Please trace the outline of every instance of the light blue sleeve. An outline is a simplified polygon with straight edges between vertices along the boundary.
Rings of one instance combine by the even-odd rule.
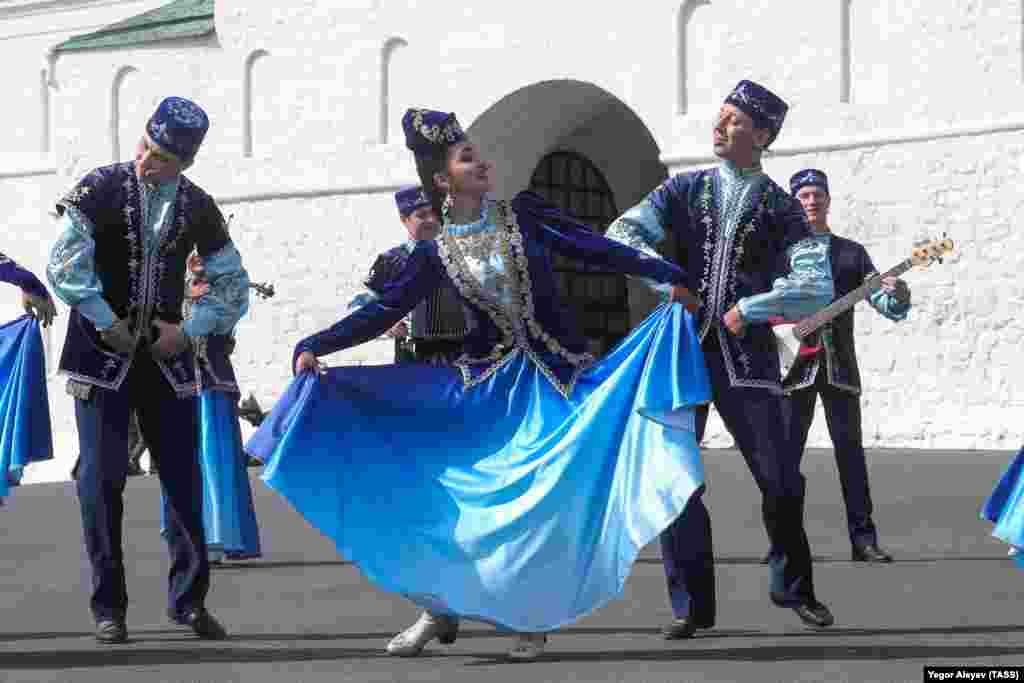
[[[194,302],[191,311],[191,317],[183,323],[182,328],[185,335],[191,338],[214,334],[230,334],[242,317],[247,313],[249,306],[249,277],[247,271],[242,267],[241,256],[233,244],[229,242],[223,247],[203,260],[210,287],[209,292]]]
[[[911,307],[911,302],[900,302],[890,293],[886,292],[882,289],[878,289],[869,297],[868,302],[878,313],[890,320],[897,322],[905,320]]]
[[[780,317],[790,321],[795,321],[806,317],[832,302],[834,295],[834,284],[832,280],[827,243],[810,239],[799,242],[789,249],[791,272],[786,276],[775,279],[771,291],[744,298],[738,302],[740,313],[746,321],[752,323],[765,322],[774,317]]]
[[[654,248],[666,238],[666,231],[662,223],[662,215],[650,198],[645,198],[642,202],[629,209],[612,223],[605,233],[605,237],[633,248],[657,259],[663,258]],[[639,277],[637,279],[652,289],[666,295],[672,290],[673,285],[669,283],[661,283],[649,278]]]
[[[116,317],[110,306],[103,298],[102,284],[95,272],[95,228],[87,217],[73,207],[67,207],[59,222],[60,236],[51,250],[46,272],[47,278],[57,297],[66,304],[75,308],[99,329],[105,329],[114,324]]]
[[[370,303],[378,300],[378,297],[371,291],[368,290],[357,295],[349,302],[347,309],[350,311],[360,308]]]

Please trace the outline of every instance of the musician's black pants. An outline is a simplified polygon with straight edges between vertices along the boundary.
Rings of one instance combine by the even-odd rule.
[[[704,351],[711,382],[714,405],[736,441],[762,495],[762,518],[772,547],[778,549],[769,562],[771,600],[779,606],[792,607],[814,601],[811,556],[803,519],[804,483],[795,449],[790,448],[783,428],[781,396],[766,389],[731,387],[716,334],[712,331],[705,340]],[[661,535],[661,544],[671,604],[677,617],[691,616],[702,626],[713,624],[715,612],[713,549],[710,518],[700,494],[695,494],[684,511]],[[708,413],[706,406],[697,413],[697,439],[702,439]]]
[[[814,415],[816,399],[821,396],[829,432],[832,439],[847,516],[849,535],[852,545],[877,544],[877,533],[872,517],[873,508],[870,494],[865,454],[863,444],[860,396],[829,384],[825,367],[820,367],[814,385],[796,391],[783,399],[784,416],[790,441],[797,448],[798,458],[802,457]]]

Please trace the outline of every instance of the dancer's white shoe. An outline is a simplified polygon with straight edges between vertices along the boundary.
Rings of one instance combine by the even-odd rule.
[[[411,657],[419,655],[427,644],[436,637],[441,644],[450,644],[455,642],[457,635],[459,623],[457,619],[444,615],[436,615],[425,611],[414,624],[394,637],[387,645],[387,653],[394,656]]]
[[[513,648],[507,653],[510,659],[523,661],[537,659],[544,651],[548,636],[544,633],[519,633],[517,636],[517,641]]]

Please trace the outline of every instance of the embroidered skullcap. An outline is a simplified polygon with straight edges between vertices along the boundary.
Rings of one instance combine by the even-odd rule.
[[[758,127],[770,130],[771,134],[768,144],[772,142],[780,131],[789,107],[784,101],[769,90],[758,84],[748,80],[742,80],[726,98],[725,103],[732,104],[750,116]]]
[[[395,194],[395,199],[399,212],[402,217],[407,217],[419,208],[432,206],[430,198],[429,199],[421,186],[411,186],[402,189]]]
[[[794,196],[798,193],[800,189],[806,186],[816,186],[822,188],[827,195],[829,192],[828,182],[826,174],[822,171],[817,169],[804,169],[796,173],[790,178],[790,185],[791,191]]]
[[[406,140],[407,147],[415,154],[432,154],[444,149],[449,146],[465,140],[466,136],[456,118],[454,113],[446,113],[425,109],[413,109],[407,110],[402,120],[402,124]]]
[[[209,120],[207,114],[195,102],[179,97],[168,97],[162,101],[146,125],[146,131],[153,142],[174,155],[185,164],[192,163],[209,128]]]

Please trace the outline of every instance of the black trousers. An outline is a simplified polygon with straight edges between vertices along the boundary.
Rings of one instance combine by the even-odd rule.
[[[817,397],[822,399],[827,425],[832,441],[846,509],[849,535],[852,545],[877,544],[877,532],[872,517],[873,507],[870,494],[865,453],[863,444],[860,396],[829,384],[825,367],[819,367],[814,385],[793,392],[783,400],[784,416],[790,441],[797,449],[798,457],[802,458],[814,414]]]
[[[92,566],[93,584],[91,607],[95,619],[124,618],[127,602],[124,559],[122,545],[123,499],[129,459],[129,416],[131,409],[137,411],[141,433],[159,467],[159,477],[168,497],[168,523],[175,531],[171,552],[172,562],[169,575],[168,608],[176,614],[182,614],[193,608],[202,607],[209,587],[209,572],[202,518],[202,493],[198,457],[198,404],[196,398],[178,399],[149,354],[139,351],[125,381],[117,392],[95,388],[88,400],[76,399],[76,417],[80,446],[80,463],[77,482],[86,549]]]
[[[791,607],[814,601],[811,554],[805,531],[803,506],[805,483],[799,469],[798,453],[789,445],[783,425],[782,397],[766,389],[731,387],[724,360],[714,329],[706,338],[703,348],[711,382],[713,403],[736,441],[762,495],[762,519],[772,547],[778,549],[769,561],[769,592],[771,600],[778,606]],[[712,626],[715,617],[714,568],[711,522],[700,492],[693,497],[684,511],[661,535],[661,545],[671,605],[677,617],[691,616],[702,626]],[[709,410],[703,407],[697,414],[697,439],[702,440]]]

